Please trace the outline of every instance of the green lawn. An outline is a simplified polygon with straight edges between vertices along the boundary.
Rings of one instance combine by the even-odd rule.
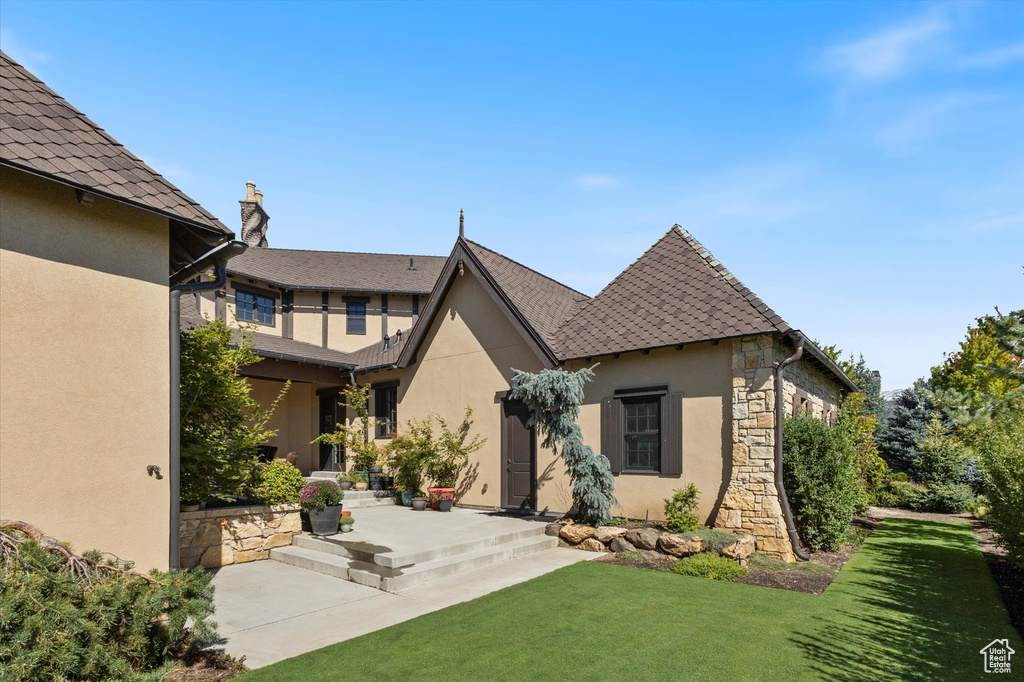
[[[244,676],[245,681],[366,679],[371,680],[614,680],[647,679],[750,680],[838,679],[859,681],[985,678],[979,650],[995,638],[1009,638],[1021,661],[1012,663],[1024,673],[1024,643],[1013,630],[983,558],[967,525],[891,518],[882,523],[821,596],[588,562],[580,563],[484,597],[263,668]]]

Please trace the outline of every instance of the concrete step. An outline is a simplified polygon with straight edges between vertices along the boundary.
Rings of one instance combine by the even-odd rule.
[[[304,547],[293,545],[270,550],[270,559],[337,578],[348,579],[350,561],[346,558]]]
[[[389,506],[393,506],[396,504],[395,497],[395,493],[390,491],[360,491],[350,490],[345,492],[344,498],[342,503],[345,510],[352,510],[370,507]]]
[[[327,479],[336,480],[337,476],[343,472],[335,471],[312,471],[310,475],[307,478],[307,480],[321,479],[322,478]]]
[[[513,549],[507,546],[493,546],[473,551],[446,557],[397,569],[395,575],[382,575],[379,589],[388,592],[395,592],[425,582],[480,568],[513,558],[514,554]]]
[[[525,528],[513,532],[481,537],[472,540],[447,544],[438,544],[428,549],[412,552],[395,551],[376,554],[373,561],[379,565],[391,568],[399,568],[456,556],[490,547],[505,545],[529,538],[544,535],[544,526],[540,524],[524,524]]]

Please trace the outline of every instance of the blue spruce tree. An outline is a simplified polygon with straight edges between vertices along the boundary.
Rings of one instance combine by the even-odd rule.
[[[572,373],[561,369],[546,369],[536,374],[514,370],[510,399],[522,401],[531,411],[529,425],[536,425],[543,436],[542,447],[550,448],[565,461],[570,480],[573,504],[577,517],[581,522],[596,525],[612,519],[611,508],[618,505],[614,492],[614,481],[608,459],[584,444],[581,429],[576,422],[584,396],[584,385],[595,377],[591,368],[584,368]]]

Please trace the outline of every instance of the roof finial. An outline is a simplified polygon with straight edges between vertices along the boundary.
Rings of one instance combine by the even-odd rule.
[[[464,238],[464,210],[460,207],[459,230],[459,234],[460,238]]]

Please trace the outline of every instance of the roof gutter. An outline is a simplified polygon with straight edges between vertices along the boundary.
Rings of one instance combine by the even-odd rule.
[[[214,279],[208,282],[192,281],[172,286],[170,293],[169,317],[170,365],[170,428],[168,473],[170,488],[170,507],[168,561],[169,569],[180,568],[180,456],[181,452],[180,433],[180,356],[181,346],[180,323],[180,299],[182,294],[220,289],[226,284],[226,263],[228,259],[244,252],[249,247],[244,241],[230,241],[216,247],[199,259],[192,265],[174,274],[182,275],[184,270],[191,270],[201,267],[214,269]]]
[[[790,541],[795,554],[800,559],[806,562],[810,558],[801,548],[783,480],[783,425],[784,419],[783,372],[786,367],[800,359],[803,355],[805,339],[799,332],[794,332],[796,346],[795,353],[777,364],[774,371],[775,411],[775,481],[781,509],[786,523]]]

